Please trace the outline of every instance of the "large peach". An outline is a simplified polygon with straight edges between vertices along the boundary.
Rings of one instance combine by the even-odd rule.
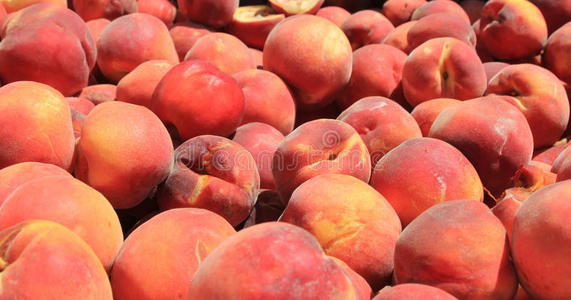
[[[37,220],[19,224],[15,226],[0,231],[0,237],[2,250],[2,272],[0,298],[9,299],[55,299],[59,300],[76,299],[113,299],[110,283],[106,273],[93,251],[83,240],[70,230],[56,223],[42,220]]]
[[[178,147],[175,152],[175,166],[164,184],[160,187],[157,199],[159,206],[162,210],[185,207],[205,208],[222,216],[233,226],[237,226],[246,219],[255,204],[260,184],[260,178],[255,161],[250,153],[239,144],[223,137],[210,135],[201,135],[188,140]]]
[[[570,193],[571,181],[567,180],[544,187],[533,194],[523,202],[517,211],[513,223],[512,244],[511,248],[514,264],[518,273],[521,285],[530,296],[535,299],[565,299],[571,297],[571,267],[568,262],[571,252],[571,227],[568,221],[571,212]]]
[[[407,34],[407,38],[409,49],[413,50],[414,49],[423,43],[431,39],[441,37],[452,37],[462,41],[473,47],[476,45],[476,35],[470,23],[466,22],[463,18],[451,13],[437,13],[435,14],[431,14],[418,20],[409,30]]]
[[[264,46],[263,63],[264,69],[273,72],[282,78],[292,89],[297,104],[305,109],[311,109],[315,110],[324,107],[333,102],[337,94],[349,82],[352,68],[352,50],[349,41],[341,29],[326,19],[311,15],[297,15],[283,20],[271,31]]]
[[[174,43],[180,61],[183,61],[185,56],[199,38],[214,31],[208,27],[204,25],[192,22],[182,22],[180,23],[176,23],[170,28],[169,33]]]
[[[185,299],[193,276],[202,261],[222,242],[236,232],[224,218],[210,211],[196,208],[182,208],[171,210],[158,214],[135,229],[126,240],[115,261],[111,275],[113,294],[116,299]]]
[[[341,28],[349,40],[353,51],[366,45],[381,43],[385,36],[395,28],[388,19],[379,12],[372,10],[363,10],[353,14],[342,24]]]
[[[117,82],[140,64],[146,61],[156,59],[163,59],[175,64],[179,62],[177,53],[167,27],[161,20],[154,16],[142,13],[134,13],[120,17],[115,20],[104,29],[99,38],[97,44],[97,64],[104,76],[112,82]]]
[[[448,98],[438,98],[423,102],[418,105],[412,110],[411,115],[417,122],[422,132],[422,136],[427,137],[429,133],[431,127],[434,121],[440,113],[446,108],[450,106],[461,102],[459,100]]]
[[[266,5],[257,5],[255,6],[242,6],[237,9],[232,20],[226,29],[227,32],[237,37],[247,45],[258,49],[262,49],[270,32],[279,22],[285,18],[285,14],[278,13],[270,7]]]
[[[115,19],[121,16],[137,12],[137,0],[72,0],[73,7],[77,14],[86,21],[101,18],[105,18],[111,20]]]
[[[177,12],[177,8],[172,3],[167,0],[137,0],[137,7],[139,13],[146,13],[154,16],[158,18],[164,22],[168,27],[172,26],[176,16]]]
[[[165,60],[150,60],[139,65],[117,83],[116,96],[117,101],[121,101],[144,106],[150,108],[154,90],[164,76],[173,66],[173,64]]]
[[[455,38],[444,37],[429,40],[422,44],[412,51],[405,62],[402,73],[402,81],[404,93],[407,101],[413,106],[434,98],[452,98],[460,100],[465,100],[481,96],[487,87],[486,75],[482,63],[473,47]]]
[[[429,285],[414,283],[407,283],[405,284],[401,284],[390,287],[383,288],[372,300],[398,300],[402,299],[417,300],[429,299],[440,300],[453,300],[458,299],[447,292],[443,290]]]
[[[78,145],[78,156],[75,168],[75,176],[104,194],[115,208],[130,208],[142,202],[169,173],[173,157],[173,145],[167,130],[156,115],[151,112],[148,108],[123,102],[114,101],[99,105],[89,113],[86,119]]]
[[[456,200],[439,204],[427,210],[407,226],[400,235],[395,250],[395,269],[394,278],[396,283],[424,283],[442,289],[460,299],[512,299],[516,292],[518,280],[509,256],[509,244],[506,237],[506,231],[502,224],[483,203],[470,200]]]
[[[192,60],[183,62],[175,66],[165,74],[155,89],[151,103],[151,109],[165,123],[176,128],[180,137],[183,141],[202,134],[211,134],[223,136],[228,136],[234,132],[241,122],[244,114],[244,94],[239,84],[229,75],[221,71],[213,65],[204,61]]]
[[[345,9],[341,7],[337,6],[326,6],[328,7],[323,7],[318,10],[315,15],[318,16],[325,18],[337,25],[339,27],[341,27],[344,22],[351,16],[351,13],[349,12]]]
[[[426,16],[431,14],[442,13],[452,13],[457,15],[462,18],[467,22],[471,24],[470,19],[468,15],[460,5],[454,1],[442,0],[434,0],[426,3],[414,10],[411,17],[411,20],[418,20]]]
[[[531,2],[537,6],[545,18],[546,24],[547,22],[548,32],[550,35],[565,24],[571,21],[571,1],[567,0],[531,0]]]
[[[388,18],[394,26],[398,26],[410,20],[413,12],[419,7],[427,3],[427,0],[389,0],[383,3],[382,10],[382,14]]]
[[[393,260],[395,244],[401,230],[401,224],[395,211],[383,196],[366,183],[352,176],[340,174],[323,174],[310,179],[299,186],[293,193],[279,221],[286,222],[302,227],[314,235],[319,242],[325,253],[343,261],[356,272],[367,280],[372,289],[377,290],[390,282],[393,269]]]
[[[567,85],[571,85],[571,22],[569,22],[557,30],[552,34],[547,41],[543,55],[543,63],[545,67],[557,75],[560,80],[564,81]],[[570,3],[571,1],[566,1]]]
[[[216,28],[220,28],[228,25],[231,21],[235,12],[239,5],[239,0],[219,0],[215,1],[209,0],[177,0],[178,7],[182,15],[183,15],[192,21]]]
[[[0,150],[0,169],[20,162],[33,161],[51,163],[69,171],[72,166],[75,145],[69,105],[61,93],[54,89],[44,84],[28,81],[19,81],[0,87],[0,139],[2,143]]]
[[[270,5],[278,12],[286,14],[288,16],[302,14],[314,14],[320,9],[323,4],[324,0],[269,0]]]
[[[273,222],[255,225],[242,230],[230,237],[210,253],[199,266],[192,280],[188,294],[188,299],[227,299],[231,298],[244,299],[334,299],[353,300],[358,299],[358,292],[348,274],[334,261],[325,255],[318,242],[310,233],[296,226],[281,222]]]

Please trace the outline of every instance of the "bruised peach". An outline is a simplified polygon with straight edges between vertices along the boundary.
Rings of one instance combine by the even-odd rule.
[[[175,25],[170,28],[169,33],[172,39],[180,61],[183,61],[185,56],[199,38],[209,33],[213,32],[213,30],[206,26],[201,24],[190,22],[183,22],[174,24]]]
[[[116,100],[117,86],[113,84],[98,84],[94,85],[91,85],[82,89],[78,97],[84,99],[88,100],[96,105],[106,102],[112,101]]]
[[[462,41],[473,47],[476,45],[476,36],[471,24],[466,22],[463,18],[451,13],[436,13],[424,17],[416,22],[409,30],[407,34],[407,39],[410,50],[414,49],[423,43],[431,39],[441,37],[452,37]]]
[[[86,21],[89,21],[94,19],[103,18],[113,20],[121,16],[137,12],[137,0],[72,0],[74,11]]]
[[[349,40],[353,51],[365,45],[381,43],[385,36],[395,28],[388,19],[379,12],[372,10],[362,10],[351,15],[343,24],[341,28]]]
[[[275,12],[272,8],[266,5],[259,5],[255,6],[242,6],[237,9],[232,20],[226,29],[227,32],[239,38],[243,42],[250,47],[262,49],[269,33],[279,22],[285,18],[285,15],[280,13]]]
[[[156,87],[164,76],[174,65],[165,60],[151,60],[141,64],[120,80],[117,85],[116,90],[116,100],[144,106],[150,108],[153,93]]]
[[[216,28],[220,28],[226,26],[231,22],[234,13],[238,7],[239,3],[239,0],[219,0],[215,1],[207,0],[177,0],[178,7],[182,15],[192,21]]]
[[[568,85],[571,85],[571,40],[569,37],[571,34],[571,23],[567,23],[553,33],[547,41],[543,55],[543,63],[545,67],[554,73],[557,77]],[[571,1],[568,1],[571,5]]]
[[[434,121],[437,117],[441,111],[450,106],[461,102],[459,100],[448,98],[438,98],[423,102],[418,105],[412,110],[411,114],[418,124],[422,133],[422,136],[427,137],[429,133],[431,127]]]
[[[325,18],[337,25],[339,27],[341,27],[344,22],[351,16],[351,13],[349,12],[345,9],[341,7],[337,6],[326,6],[328,7],[323,7],[318,10],[315,15],[318,16]]]
[[[168,27],[172,26],[176,16],[177,9],[172,3],[167,0],[137,0],[137,7],[139,13],[146,13],[154,16],[158,18],[164,22]]]
[[[408,43],[408,39],[407,38],[408,32],[417,21],[415,19],[414,21],[410,21],[402,24],[398,26],[392,31],[383,39],[382,44],[390,45],[400,50],[408,55],[413,49],[411,49]]]
[[[458,299],[445,291],[441,289],[433,287],[429,285],[414,283],[404,283],[406,284],[401,284],[390,287],[390,286],[384,288],[380,291],[377,294],[372,300],[398,300],[402,299],[417,300],[429,299],[450,300]]]
[[[432,14],[441,13],[450,13],[455,14],[464,19],[467,23],[471,24],[470,19],[468,15],[460,5],[454,1],[442,0],[434,0],[426,3],[414,10],[411,17],[411,20],[418,20],[424,17]]]
[[[273,9],[288,16],[302,14],[315,14],[321,7],[324,1],[325,0],[268,0]]]
[[[389,0],[383,3],[382,10],[382,14],[388,18],[394,26],[398,26],[406,22],[410,21],[413,12],[419,7],[427,3],[427,0]]]

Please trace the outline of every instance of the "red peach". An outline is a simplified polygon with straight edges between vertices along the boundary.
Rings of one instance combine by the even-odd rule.
[[[116,90],[116,100],[144,106],[150,109],[153,93],[160,81],[164,76],[174,65],[165,60],[151,60],[141,64],[120,80],[117,85]]]
[[[95,19],[102,18],[113,20],[121,16],[137,12],[137,0],[72,0],[72,4],[74,9],[83,20],[88,21]]]
[[[565,139],[562,139],[550,147],[546,149],[537,149],[533,156],[532,160],[544,163],[549,165],[553,165],[555,160],[560,154],[563,151],[569,146],[569,142]]]
[[[235,12],[239,5],[239,0],[219,0],[215,1],[207,0],[177,0],[177,2],[180,12],[191,21],[197,22],[209,26],[216,28],[220,28],[228,25],[231,21]]]
[[[325,18],[337,25],[340,29],[342,25],[351,15],[352,14],[345,9],[341,7],[337,6],[326,6],[328,7],[323,7],[318,10],[315,15],[318,16]]]
[[[182,22],[180,23],[175,23],[173,27],[170,28],[169,32],[172,39],[174,43],[180,61],[184,61],[184,57],[198,39],[203,36],[209,33],[213,33],[213,29],[201,24],[190,22]]]
[[[372,10],[363,10],[353,14],[342,24],[341,28],[349,40],[353,51],[366,45],[381,43],[385,36],[395,28],[388,19],[379,12]]]
[[[543,63],[545,67],[554,73],[561,80],[568,85],[571,85],[571,37],[571,22],[569,22],[565,25],[564,25],[553,33],[549,38],[544,49],[543,58]],[[566,1],[570,3],[571,1]]]
[[[414,11],[419,7],[427,3],[427,0],[389,0],[383,3],[382,10],[382,14],[388,18],[394,26],[398,26],[406,22],[410,21],[412,15]]]
[[[431,127],[434,121],[440,113],[446,108],[452,105],[460,103],[462,101],[458,100],[449,98],[437,98],[423,102],[418,105],[412,110],[411,114],[418,124],[422,133],[422,136],[427,137],[429,133]]]
[[[366,280],[352,269],[343,261],[332,256],[328,256],[330,258],[343,268],[343,269],[347,274],[351,280],[359,296],[359,299],[370,299],[372,294],[372,290]]]
[[[154,16],[158,18],[164,22],[169,28],[172,26],[176,16],[177,9],[172,3],[167,0],[137,0],[138,13],[146,13]]]
[[[476,47],[476,36],[471,24],[466,22],[463,18],[451,13],[436,13],[424,17],[417,21],[408,31],[407,36],[408,47],[412,50],[430,39],[442,37],[452,37],[462,41],[473,47]]]
[[[6,198],[22,185],[28,182],[46,177],[57,176],[70,177],[69,173],[63,169],[52,164],[36,162],[23,162],[0,169],[0,206]]]
[[[95,104],[89,100],[85,98],[73,97],[66,97],[67,102],[70,107],[70,109],[74,110],[84,115],[87,115],[95,106]]]
[[[461,6],[457,3],[453,1],[443,0],[434,0],[430,1],[414,10],[411,17],[411,20],[418,20],[428,15],[433,14],[446,12],[455,14],[464,19],[467,23],[471,24],[470,18]]]

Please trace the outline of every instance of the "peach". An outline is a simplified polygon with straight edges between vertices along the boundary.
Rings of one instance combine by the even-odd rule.
[[[393,258],[396,241],[401,231],[401,224],[395,211],[383,196],[366,183],[352,176],[340,174],[323,174],[310,179],[299,186],[293,193],[279,221],[290,223],[305,229],[314,235],[326,254],[340,259],[365,279],[374,290],[380,289],[390,281],[393,269]]]
[[[546,41],[548,35],[546,22],[541,12],[535,5],[528,1],[522,0],[489,0],[483,8],[480,23],[480,37],[483,44],[492,55],[496,58],[504,60],[513,59],[520,59],[534,56],[539,53]],[[516,48],[512,45],[518,45]]]
[[[370,299],[372,294],[372,290],[366,280],[352,269],[343,261],[332,256],[328,257],[338,264],[347,274],[350,278],[359,296],[359,299]]]
[[[244,114],[244,94],[238,83],[229,75],[223,72],[208,62],[196,60],[190,60],[178,64],[165,74],[155,89],[151,103],[151,109],[165,123],[169,126],[174,126],[182,140],[187,140],[198,135],[209,134],[228,136],[233,133],[240,124]],[[205,104],[209,104],[206,110]]]
[[[98,39],[101,33],[111,22],[110,20],[103,18],[97,18],[99,19],[94,19],[86,22],[86,25],[94,41],[97,42]]]
[[[486,94],[491,94],[504,95],[506,100],[519,109],[525,116],[530,126],[533,136],[535,148],[543,147],[552,145],[561,137],[568,125],[570,111],[568,98],[564,87],[554,75],[549,71],[541,67],[530,64],[517,64],[505,67],[500,71],[489,81]]]
[[[134,230],[126,240],[115,261],[111,275],[111,283],[113,290],[113,296],[117,299],[185,299],[193,276],[201,262],[220,244],[236,232],[224,218],[210,211],[196,208],[181,208],[163,212],[153,217]]]
[[[407,283],[405,284],[401,284],[390,287],[386,287],[381,290],[372,300],[396,300],[403,299],[416,300],[431,299],[451,300],[458,299],[447,292],[441,289],[433,287],[429,285],[414,283]]]
[[[116,88],[116,100],[144,106],[150,108],[154,90],[164,76],[174,65],[165,60],[150,60],[139,65],[119,81]]]
[[[382,14],[388,18],[394,26],[398,26],[406,22],[410,21],[413,12],[419,7],[427,3],[427,0],[389,0],[383,3],[382,10]]]
[[[571,151],[569,147],[566,147],[557,157],[553,163],[551,171],[557,175],[556,180],[557,182],[566,180],[571,178],[571,154],[570,156]]]
[[[428,136],[430,129],[434,121],[440,113],[446,108],[452,105],[460,103],[462,101],[458,100],[449,98],[438,98],[423,102],[418,105],[412,110],[411,114],[418,124],[423,136],[426,137]]]
[[[172,3],[167,0],[137,0],[138,13],[146,13],[154,16],[158,18],[164,22],[168,27],[172,26],[175,19],[177,13],[177,9]]]
[[[390,45],[402,51],[408,55],[412,49],[410,49],[407,38],[408,32],[417,21],[409,21],[397,26],[394,30],[387,34],[383,40],[382,44]]]
[[[16,0],[18,1],[10,0],[0,0],[0,6],[3,6],[6,12],[9,13],[15,12],[36,4],[43,4],[41,3],[57,5],[62,8],[67,8],[67,0]],[[0,21],[0,25],[2,24]]]
[[[249,52],[247,45],[234,36],[226,33],[218,32],[208,34],[198,39],[185,56],[185,60],[202,60],[210,62],[223,72],[231,75],[245,70],[256,69],[256,65]]]
[[[274,180],[271,168],[272,160],[274,153],[278,146],[284,138],[283,134],[273,127],[264,123],[253,122],[239,126],[232,140],[245,148],[254,157],[260,178],[260,188],[275,190]]]
[[[256,224],[267,222],[273,222],[277,221],[283,212],[285,207],[281,201],[279,195],[278,191],[270,190],[261,190],[260,194],[259,194],[255,205],[248,218],[244,223],[244,228],[252,226]]]
[[[247,45],[258,49],[262,49],[269,33],[279,22],[285,18],[285,15],[274,11],[270,6],[264,5],[258,5],[256,6],[242,6],[237,9],[232,20],[226,29],[227,32],[237,37]]]
[[[312,121],[303,124],[287,135],[277,149],[273,157],[272,168],[275,183],[283,203],[287,203],[293,191],[300,185],[311,178],[321,174],[344,174],[353,176],[367,183],[371,172],[370,156],[365,144],[355,129],[345,122],[328,119],[320,119]]]
[[[467,23],[471,24],[470,18],[461,6],[457,3],[453,1],[443,0],[434,0],[428,2],[414,10],[411,16],[411,20],[418,20],[426,16],[431,14],[442,13],[451,13],[455,14],[464,19]]]
[[[292,95],[285,83],[276,75],[268,71],[255,69],[253,70],[247,70],[237,73],[233,76],[241,87],[244,94],[245,104],[245,112],[241,124],[246,124],[252,122],[260,122],[268,124],[276,128],[283,134],[287,134],[293,130],[295,118],[295,103]]]
[[[395,28],[388,19],[379,12],[372,10],[363,10],[353,14],[342,24],[341,28],[349,40],[353,51],[366,45],[381,43],[385,36]]]
[[[161,20],[154,16],[142,13],[134,13],[120,17],[115,20],[104,29],[99,38],[97,44],[97,64],[104,76],[112,82],[117,82],[140,64],[146,61],[156,59],[163,59],[175,64],[179,62],[177,53],[166,26]]]
[[[484,62],[483,65],[484,69],[486,73],[487,82],[489,82],[491,78],[501,71],[501,70],[510,65],[510,64],[503,62],[496,62],[493,61],[489,62]]]
[[[113,84],[98,84],[92,85],[83,88],[78,96],[80,98],[88,100],[96,105],[106,102],[112,101],[116,100],[117,86]]]
[[[468,100],[444,109],[438,116],[430,129],[429,136],[446,141],[458,149],[467,157],[477,170],[485,188],[493,195],[498,196],[509,186],[511,178],[520,167],[530,161],[533,151],[533,138],[530,127],[524,115],[517,108],[498,96],[489,96]]]
[[[9,195],[3,200],[0,210],[0,229],[4,229],[24,221],[38,219],[50,220],[61,224],[72,230],[89,244],[107,271],[110,269],[123,241],[123,236],[117,215],[110,204],[104,196],[80,181],[68,176],[54,175],[37,178],[33,180],[20,180],[21,184]]]
[[[216,28],[224,27],[230,23],[239,4],[239,0],[219,0],[215,1],[207,0],[177,0],[178,7],[182,15],[186,17],[191,21],[197,22],[209,26]]]
[[[167,177],[172,163],[173,153],[173,146],[167,130],[158,118],[148,108],[127,103],[114,101],[99,105],[87,116],[78,145],[78,157],[75,168],[76,177],[92,186],[106,196],[114,208],[130,208],[140,203],[152,192],[155,187]]]
[[[282,78],[292,89],[297,105],[306,110],[316,110],[324,107],[333,102],[336,96],[349,81],[351,75],[352,51],[349,41],[341,29],[326,19],[311,15],[297,15],[286,19],[278,24],[270,33],[264,46],[263,65],[264,69],[273,72]]]
[[[568,221],[568,217],[571,212],[571,206],[569,201],[571,181],[567,180],[544,187],[533,194],[525,200],[517,211],[513,222],[511,250],[513,261],[523,288],[534,299],[565,299],[571,297],[571,266],[567,263],[571,253],[571,227]]]
[[[559,153],[552,162],[552,166],[551,171],[557,174],[560,170],[565,162],[566,161],[570,158],[571,158],[571,154],[570,156],[571,151],[570,147],[566,144],[563,148],[558,151]]]
[[[87,115],[95,106],[95,104],[91,101],[86,98],[72,97],[67,97],[65,98],[70,108],[70,109],[78,112],[84,115]]]
[[[38,4],[23,9],[10,15],[4,23],[0,33],[1,37],[0,46],[0,81],[7,83],[18,81],[35,81],[52,86],[66,96],[71,96],[87,85],[89,73],[95,64],[96,54],[95,44],[83,20],[72,11],[53,4]]]
[[[553,164],[556,159],[561,153],[563,151],[569,146],[569,142],[565,139],[562,139],[550,147],[545,149],[537,149],[534,153],[532,160],[544,163],[549,165],[553,165]]]
[[[246,219],[255,204],[260,184],[260,179],[255,160],[249,152],[239,144],[224,137],[209,135],[201,135],[188,140],[178,147],[175,152],[175,165],[165,183],[160,187],[157,197],[158,204],[162,211],[174,208],[191,207],[208,209],[222,216],[233,226],[237,226]]]
[[[506,231],[501,222],[493,215],[485,204],[471,200],[456,200],[439,204],[427,210],[407,226],[400,235],[395,248],[395,283],[419,283],[426,284],[442,289],[460,299],[511,299],[516,293],[518,281],[515,271],[510,261],[509,246],[506,236]]]
[[[471,24],[466,22],[463,18],[451,13],[436,13],[424,17],[416,22],[409,30],[407,34],[407,41],[410,49],[412,50],[430,39],[442,37],[452,37],[462,41],[473,47],[476,47],[476,36]]]
[[[378,96],[372,96],[363,98],[352,105],[340,114],[337,119],[345,122],[352,126],[359,134],[367,146],[368,151],[371,157],[371,165],[374,167],[379,159],[406,140],[422,136],[419,126],[413,117],[397,103],[389,99]]]
[[[278,12],[289,16],[301,14],[315,14],[321,7],[324,1],[325,0],[269,0],[271,7]]]
[[[0,298],[10,299],[113,299],[110,283],[106,273],[93,251],[85,242],[74,233],[65,227],[53,222],[41,220],[37,220],[19,224],[0,231],[0,236],[2,252],[2,272]]]
[[[507,231],[508,239],[511,243],[512,239],[512,228],[513,222],[516,212],[521,205],[522,201],[519,200],[509,195],[505,195],[507,196],[498,202],[492,209],[492,211],[497,218],[501,221]]]
[[[242,230],[230,237],[210,253],[202,262],[195,273],[188,292],[188,299],[334,299],[353,300],[358,299],[358,292],[351,279],[341,266],[326,256],[315,238],[308,232],[296,226],[280,222],[272,222],[255,225]]]
[[[477,38],[476,49],[476,53],[477,51],[478,55],[483,63],[489,62],[493,62],[496,60],[495,59],[490,52],[486,47],[482,41],[481,37],[480,36],[480,19],[477,20],[477,21],[472,24],[472,28],[473,28]]]
[[[137,12],[137,0],[72,0],[73,7],[77,14],[86,21],[101,18],[105,18],[111,20],[113,20],[121,16]]]
[[[481,96],[485,91],[487,84],[485,71],[475,49],[463,42],[454,38],[444,37],[429,40],[422,44],[412,51],[405,62],[402,73],[402,82],[404,94],[407,100],[413,107],[425,101],[436,98],[452,98],[460,100],[465,100]]]
[[[531,0],[532,3],[538,7],[545,19],[548,28],[548,32],[550,35],[565,24],[571,21],[571,1],[567,0]]]
[[[548,38],[543,55],[543,63],[545,67],[554,73],[557,77],[568,85],[571,85],[571,38],[568,37],[571,35],[571,23],[569,22],[557,30]],[[571,1],[568,1],[571,5]]]
[[[75,145],[69,105],[61,93],[54,89],[44,84],[28,81],[19,81],[0,87],[0,139],[3,145],[0,150],[0,169],[21,162],[34,161],[54,164],[68,171],[72,166]]]
[[[318,10],[315,15],[318,16],[325,18],[337,25],[339,27],[341,27],[344,22],[351,16],[351,13],[349,12],[345,9],[341,7],[337,6],[326,6],[328,7],[323,7]]]
[[[169,32],[172,39],[178,55],[180,61],[183,61],[186,54],[192,47],[197,40],[201,37],[209,33],[213,32],[213,30],[206,26],[201,24],[190,22],[183,22],[179,23],[176,23],[170,28]]]
[[[398,102],[406,103],[402,96],[402,89],[401,82],[402,72],[407,56],[405,53],[391,46],[380,44],[368,45],[358,49],[353,52],[353,60],[352,73],[349,82],[342,91],[336,101],[340,108],[345,109],[364,97],[373,96],[381,96],[393,99]]]
[[[36,162],[23,162],[0,169],[0,206],[5,199],[19,187],[23,184],[28,182],[46,177],[56,176],[71,177],[69,173],[63,169],[52,164]]]

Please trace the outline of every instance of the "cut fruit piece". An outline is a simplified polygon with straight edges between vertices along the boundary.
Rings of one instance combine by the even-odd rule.
[[[321,7],[324,1],[325,0],[269,0],[270,3],[273,9],[274,9],[278,12],[286,14],[288,16],[300,14],[315,14]]]
[[[241,40],[247,45],[251,47],[262,49],[269,33],[275,26],[278,23],[285,18],[284,14],[276,12],[272,7],[265,5],[254,5],[248,6],[239,7],[235,13],[231,22],[227,28],[227,32],[235,36]]]

